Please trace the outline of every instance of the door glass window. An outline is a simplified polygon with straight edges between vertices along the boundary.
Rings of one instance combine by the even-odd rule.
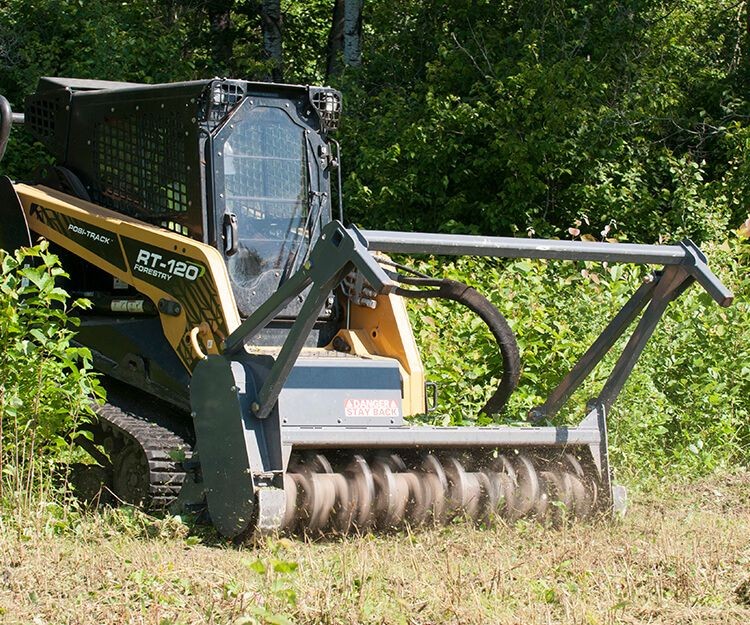
[[[240,311],[247,316],[278,287],[281,277],[292,269],[288,264],[304,257],[308,246],[307,221],[309,196],[305,132],[279,107],[255,107],[240,121],[236,122],[222,149],[225,211],[237,215],[237,253],[228,258],[228,266]]]

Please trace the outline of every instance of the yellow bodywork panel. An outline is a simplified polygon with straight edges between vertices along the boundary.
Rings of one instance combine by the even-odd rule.
[[[151,300],[157,306],[165,336],[188,370],[192,371],[199,357],[194,345],[206,353],[218,353],[221,341],[239,325],[240,320],[223,257],[217,250],[208,245],[46,187],[35,187],[19,184],[15,188],[23,206],[31,231],[46,238],[131,286]]]
[[[202,353],[218,353],[222,341],[240,325],[240,319],[224,260],[219,252],[211,246],[46,187],[20,184],[14,186],[23,206],[31,231],[48,239],[109,274],[130,285],[152,301],[157,307],[165,336],[187,369],[192,371]],[[403,415],[425,413],[424,372],[403,299],[394,295],[379,295],[375,309],[350,304],[348,328],[338,332],[356,355],[387,357],[398,361],[403,382]]]
[[[394,358],[399,362],[403,384],[403,415],[422,414],[426,411],[424,385],[425,381],[423,366],[409,320],[403,297],[391,294],[378,296],[376,300],[377,305],[375,309],[351,304],[349,310],[349,328],[338,333],[351,347],[352,353],[360,355],[374,355]]]

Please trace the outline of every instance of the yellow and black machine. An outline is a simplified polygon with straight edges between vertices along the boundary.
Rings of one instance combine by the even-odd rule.
[[[333,89],[220,79],[153,85],[43,77],[20,115],[0,97],[0,155],[15,121],[51,150],[55,161],[26,182],[0,181],[0,247],[10,251],[41,237],[48,239],[69,273],[68,290],[91,299],[95,306],[82,314],[77,340],[90,349],[109,395],[80,443],[93,458],[88,479],[109,489],[121,500],[154,508],[204,509],[221,534],[233,538],[266,531],[341,533],[446,522],[456,518],[586,518],[624,506],[624,489],[612,484],[607,453],[606,416],[669,302],[696,281],[722,306],[730,305],[733,296],[707,268],[705,257],[692,242],[656,246],[358,230],[343,223],[338,145],[332,138],[341,114],[341,94]],[[528,427],[434,427],[410,425],[406,419],[435,408],[435,392],[426,377],[406,312],[406,297],[444,297],[469,307],[488,325],[502,355],[501,381],[483,411],[499,414],[518,382],[521,364],[515,338],[504,318],[484,296],[459,282],[432,278],[392,262],[386,253],[456,254],[640,263],[658,266],[544,402],[530,413]],[[600,394],[589,402],[577,427],[541,427],[534,424],[553,416],[635,320],[636,326]]]

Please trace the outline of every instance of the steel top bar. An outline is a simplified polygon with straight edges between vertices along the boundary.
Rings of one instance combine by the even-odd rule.
[[[371,448],[376,447],[393,448],[416,447],[435,448],[525,446],[551,446],[600,444],[601,432],[593,427],[572,427],[568,428],[495,426],[491,427],[446,427],[412,426],[377,427],[300,427],[284,426],[282,430],[282,438],[285,444],[300,448],[331,448],[352,447]]]
[[[677,265],[683,263],[687,255],[686,250],[680,245],[653,245],[572,241],[524,238],[401,232],[373,230],[363,230],[362,234],[368,242],[368,249],[392,253],[485,256],[516,258],[520,257],[527,258],[621,262],[630,262],[642,264]]]
[[[504,237],[497,237],[364,230],[360,232],[368,242],[368,249],[394,253],[483,256],[497,257],[620,262],[641,264],[672,265],[682,265],[721,306],[730,306],[734,296],[708,268],[705,257],[698,247],[688,239],[673,245],[650,245]]]

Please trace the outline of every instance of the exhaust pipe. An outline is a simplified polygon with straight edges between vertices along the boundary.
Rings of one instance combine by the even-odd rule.
[[[12,124],[22,124],[26,121],[23,113],[13,113],[9,102],[4,96],[0,95],[0,161],[2,161],[8,141]]]
[[[0,95],[0,161],[2,161],[5,151],[10,133],[11,126],[13,122],[13,115],[10,104],[6,98]]]

